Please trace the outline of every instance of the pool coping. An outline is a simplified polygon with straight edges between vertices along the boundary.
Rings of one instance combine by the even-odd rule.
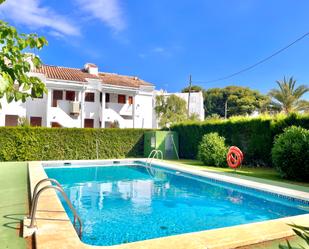
[[[106,249],[110,248],[121,249],[151,248],[173,249],[171,248],[183,249],[187,248],[198,249],[202,248],[215,249],[233,248],[283,238],[294,235],[294,233],[288,224],[296,224],[305,226],[309,226],[309,214],[300,215],[271,220],[228,227],[203,231],[170,236],[118,245],[110,246],[94,246],[83,243],[79,238],[60,201],[55,191],[51,189],[42,194],[41,199],[38,205],[38,210],[36,222],[38,229],[35,234],[36,248],[83,248],[87,249],[102,248]],[[174,164],[155,160],[155,164],[159,166],[177,170],[187,173],[203,176],[217,180],[274,193],[299,199],[309,202],[309,193],[251,181],[214,173],[202,171],[198,169],[187,168],[178,164]],[[31,194],[35,185],[38,181],[47,177],[47,176],[41,163],[58,163],[63,165],[63,162],[100,164],[100,163],[111,163],[115,161],[125,162],[140,161],[145,161],[145,158],[133,159],[127,159],[91,160],[70,160],[60,161],[30,162],[28,163]]]

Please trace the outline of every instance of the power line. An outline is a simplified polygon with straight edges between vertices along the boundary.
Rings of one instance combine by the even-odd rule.
[[[228,79],[245,72],[250,70],[255,67],[267,61],[277,55],[284,51],[309,35],[309,32],[306,33],[291,43],[284,47],[267,57],[259,61],[254,64],[234,73],[221,77],[212,80],[206,81],[194,81],[194,83],[204,84],[216,82]]]

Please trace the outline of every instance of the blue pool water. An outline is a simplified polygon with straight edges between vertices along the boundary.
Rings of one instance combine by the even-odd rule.
[[[74,206],[77,210],[83,222],[83,235],[82,240],[86,243],[94,245],[112,245],[143,240],[160,237],[236,225],[308,213],[308,209],[303,202],[280,197],[275,195],[209,179],[190,175],[154,166],[151,171],[142,165],[135,164],[126,166],[52,167],[45,168],[48,177],[57,179],[62,185]],[[71,219],[67,206],[63,204]]]

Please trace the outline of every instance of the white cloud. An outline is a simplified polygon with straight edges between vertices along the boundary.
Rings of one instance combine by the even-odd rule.
[[[8,0],[0,6],[0,15],[18,24],[25,25],[30,28],[34,29],[41,28],[46,28],[50,29],[50,34],[67,35],[71,35],[75,36],[80,34],[80,29],[76,26],[69,20],[65,17],[57,13],[48,7],[44,7],[40,5],[40,0]]]
[[[163,47],[157,46],[158,47],[154,47],[145,52],[139,53],[138,56],[143,59],[147,57],[156,56],[164,57],[168,58],[172,56],[172,52],[173,48],[169,48],[169,49]]]
[[[77,0],[77,2],[82,11],[84,11],[88,13],[94,18],[98,19],[111,28],[116,32],[123,31],[126,27],[126,23],[123,16],[123,13],[119,0]]]
[[[152,49],[152,52],[157,53],[165,53],[166,52],[165,48],[161,47],[156,47]]]

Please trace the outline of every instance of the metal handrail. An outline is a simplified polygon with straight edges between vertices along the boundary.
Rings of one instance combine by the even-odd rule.
[[[149,166],[150,168],[153,159],[154,159],[156,156],[158,160],[158,155],[160,155],[162,161],[163,159],[163,152],[160,150],[152,150],[149,155],[146,161],[146,166]]]
[[[62,188],[61,184],[55,179],[51,178],[47,178],[40,180],[35,186],[34,191],[33,189],[33,193],[32,200],[33,200],[37,193],[38,188],[42,183],[47,182],[45,181],[51,182],[58,186],[58,187]]]
[[[158,155],[159,156],[160,154],[160,159],[163,160],[163,154],[161,150],[157,150],[156,152],[150,160],[149,165],[150,166],[151,166],[152,160],[155,158],[159,159]]]
[[[150,157],[154,156],[157,152],[157,150],[155,149],[153,150],[152,150],[148,156],[147,160],[151,158]]]
[[[80,218],[77,213],[76,209],[73,206],[68,197],[61,186],[56,180],[47,178],[40,181],[36,186],[34,190],[34,195],[31,208],[30,217],[29,217],[31,220],[29,228],[33,228],[35,227],[34,222],[37,209],[37,206],[39,198],[42,192],[43,192],[48,189],[54,189],[59,191],[62,195],[68,205],[70,209],[73,213],[74,215],[74,219],[73,223],[75,230],[76,228],[76,219],[79,223],[79,229],[77,233],[80,238],[82,237],[82,223]],[[41,189],[36,193],[38,186],[39,185],[45,181],[49,181],[53,182],[57,184],[57,186],[51,185],[46,186]]]

